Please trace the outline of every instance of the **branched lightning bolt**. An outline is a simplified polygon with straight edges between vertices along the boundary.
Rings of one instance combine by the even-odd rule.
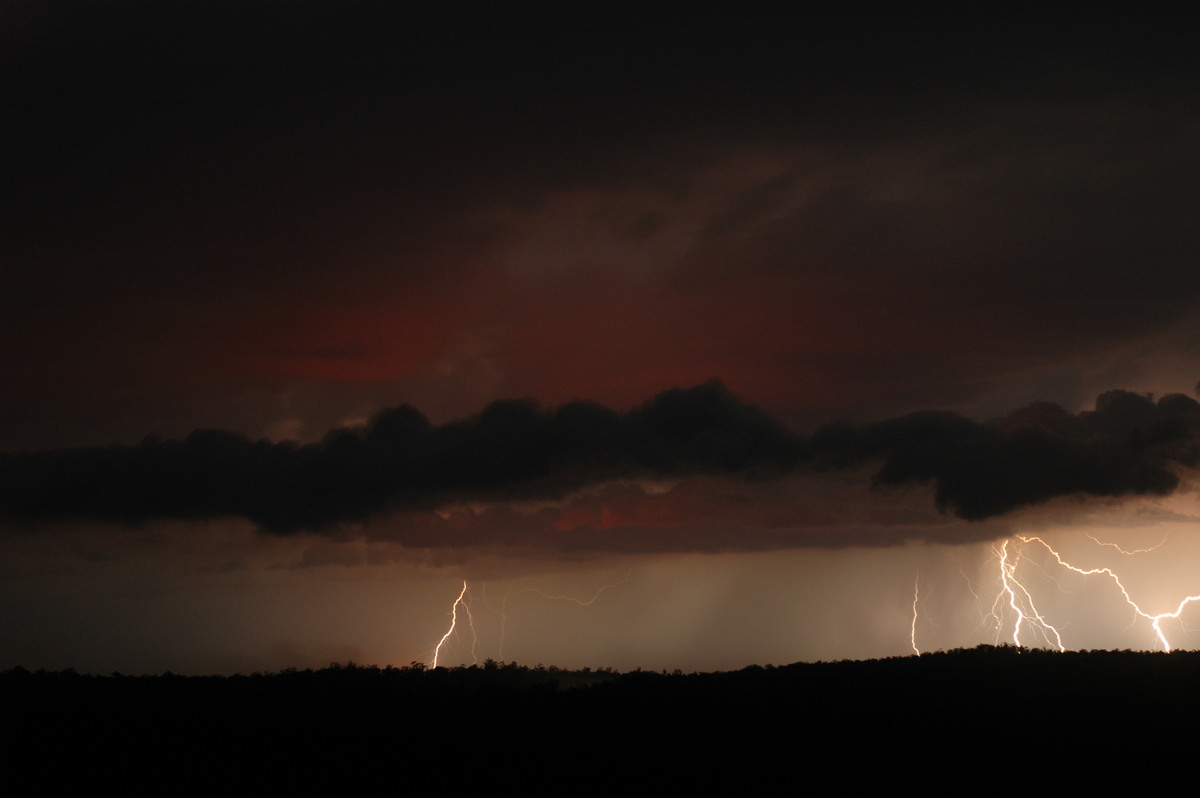
[[[1026,622],[1040,633],[1045,642],[1051,643],[1061,651],[1065,651],[1058,629],[1049,623],[1037,609],[1031,593],[1017,578],[1016,571],[1021,559],[1019,551],[1011,560],[1008,549],[1010,541],[1006,540],[997,548],[992,548],[999,560],[1001,589],[993,605],[992,616],[995,620],[998,636],[1002,625],[1001,611],[1006,596],[1009,606],[1016,615],[1016,620],[1013,627],[1013,643],[1021,647],[1021,631]]]
[[[1062,567],[1084,576],[1102,574],[1110,578],[1120,591],[1127,603],[1137,615],[1150,621],[1161,646],[1164,651],[1169,652],[1173,649],[1161,626],[1162,621],[1169,619],[1178,619],[1187,605],[1200,600],[1200,595],[1187,596],[1181,600],[1174,611],[1156,614],[1151,614],[1143,610],[1132,598],[1116,573],[1109,568],[1101,568],[1083,569],[1066,562],[1059,553],[1044,540],[1035,536],[1016,536],[1025,543],[1038,543],[1048,551]]]
[[[1171,612],[1152,613],[1142,608],[1134,599],[1116,571],[1109,567],[1082,568],[1067,561],[1062,554],[1041,537],[1029,535],[1017,535],[992,546],[992,551],[997,564],[999,588],[988,612],[982,612],[983,617],[995,630],[995,642],[999,643],[1006,628],[1011,628],[1011,641],[1021,647],[1030,635],[1039,636],[1044,644],[1062,651],[1066,650],[1060,629],[1051,623],[1038,609],[1031,589],[1019,578],[1018,570],[1023,562],[1029,561],[1025,551],[1028,546],[1040,546],[1048,552],[1060,568],[1084,576],[1105,576],[1114,584],[1134,614],[1134,622],[1139,618],[1149,622],[1161,651],[1170,652],[1173,648],[1163,627],[1165,620],[1178,620],[1189,605],[1200,601],[1200,594],[1184,596]],[[1114,543],[1107,543],[1085,533],[1098,546],[1110,547],[1126,557],[1154,551],[1166,543],[1167,538],[1156,545],[1147,548],[1127,550]],[[914,585],[912,626],[910,640],[913,651],[920,654],[916,641],[916,630],[919,613],[920,588],[919,579]],[[971,585],[970,579],[963,573],[972,594],[978,602],[980,596]]]

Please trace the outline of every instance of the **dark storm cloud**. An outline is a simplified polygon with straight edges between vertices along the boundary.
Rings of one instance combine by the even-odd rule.
[[[450,419],[497,396],[592,397],[625,408],[665,384],[693,384],[713,375],[806,429],[828,418],[876,419],[922,406],[965,405],[1015,371],[1064,363],[1198,318],[1197,72],[1189,25],[1128,14],[1116,18],[1038,11],[1037,17],[895,13],[779,14],[739,4],[680,13],[663,5],[407,3],[49,2],[8,4],[0,30],[0,97],[6,110],[0,160],[9,189],[0,200],[0,448],[36,449],[135,440],[147,428],[180,437],[200,425],[260,434],[280,421],[318,430],[416,395],[429,415]],[[624,212],[620,243],[641,242],[608,255],[569,218],[550,222],[572,245],[566,253],[518,224],[576,192]],[[478,395],[445,380],[456,346],[480,352]],[[758,176],[744,165],[762,153],[785,164]],[[636,274],[612,273],[604,259],[649,264]],[[552,263],[555,279],[525,276],[531,261]],[[1046,394],[1014,389],[1013,405]],[[722,183],[721,169],[753,176]],[[242,441],[262,459],[275,449]],[[519,257],[497,250],[508,235]],[[302,397],[281,411],[275,396]]]
[[[139,446],[0,455],[0,514],[15,519],[92,518],[133,521],[153,518],[242,516],[274,532],[317,529],[366,518],[399,507],[437,507],[464,501],[558,498],[573,490],[607,480],[643,476],[676,477],[726,473],[752,475],[794,470],[807,457],[804,441],[755,408],[737,401],[716,383],[692,389],[668,391],[626,415],[580,401],[548,412],[529,401],[498,401],[468,421],[434,427],[409,405],[379,414],[365,430],[337,429],[318,443],[304,446],[256,441],[228,432],[201,429],[182,441],[147,440]]]
[[[1200,462],[1200,404],[1179,394],[1164,396],[1157,403],[1143,395],[1113,390],[1097,398],[1095,410],[1073,415],[1052,404],[1036,404],[990,424],[980,424],[953,413],[926,412],[861,427],[830,426],[816,432],[811,442],[823,465],[835,467],[881,459],[884,463],[874,476],[875,484],[882,486],[919,482],[935,484],[937,507],[965,519],[980,520],[1073,494],[1107,497],[1169,494],[1180,484],[1179,467],[1195,468]]]
[[[1095,410],[1073,415],[1052,404],[1035,405],[991,423],[979,423],[952,413],[918,413],[870,425],[828,425],[809,438],[794,433],[766,414],[732,396],[717,382],[694,388],[670,390],[626,414],[578,401],[548,411],[529,401],[496,401],[472,419],[435,427],[409,405],[384,412],[363,429],[336,429],[315,445],[275,444],[215,430],[198,431],[183,441],[148,440],[135,447],[115,447],[0,455],[0,516],[24,522],[75,519],[138,521],[159,518],[245,517],[269,531],[321,530],[399,510],[447,508],[462,503],[562,499],[575,491],[620,479],[684,479],[701,476],[762,480],[807,470],[873,466],[877,486],[932,482],[939,509],[969,520],[986,519],[1062,496],[1167,495],[1179,485],[1178,468],[1200,465],[1200,405],[1184,395],[1169,395],[1157,400],[1120,390],[1101,395]],[[645,526],[646,518],[633,509],[624,526]],[[708,532],[703,548],[715,547]]]

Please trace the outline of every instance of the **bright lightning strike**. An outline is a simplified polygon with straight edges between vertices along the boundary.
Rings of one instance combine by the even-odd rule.
[[[1082,568],[1070,562],[1046,540],[1037,536],[1018,535],[994,545],[992,550],[997,566],[998,589],[989,610],[982,613],[985,619],[995,630],[995,643],[1007,636],[1016,645],[1039,644],[1066,651],[1061,626],[1051,622],[1038,608],[1032,584],[1022,576],[1026,563],[1037,564],[1029,558],[1029,547],[1042,547],[1053,559],[1051,564],[1084,577],[1103,576],[1112,582],[1136,618],[1145,620],[1153,631],[1157,648],[1169,653],[1174,648],[1163,626],[1167,620],[1179,620],[1189,604],[1200,602],[1200,594],[1184,596],[1171,611],[1154,613],[1143,608],[1134,598],[1117,572],[1109,567]],[[910,643],[914,652],[920,654],[916,641],[919,612],[920,587],[919,580],[914,584]],[[1106,543],[1089,534],[1088,538],[1099,546],[1112,548],[1125,557],[1151,552],[1161,547],[1167,540],[1148,548],[1127,550],[1114,543]],[[980,596],[971,588],[977,600]]]
[[[436,668],[442,647],[455,631],[458,621],[458,607],[462,607],[467,616],[472,633],[472,658],[476,663],[475,648],[477,640],[473,618],[470,611],[470,602],[468,588],[468,582],[464,579],[461,591],[451,608],[451,622],[449,628],[440,640],[435,648],[430,667]]]
[[[912,606],[912,621],[910,639],[912,650],[919,656],[921,652],[916,643],[916,635],[918,616],[919,594],[919,582],[920,578],[919,574],[914,581],[914,590]]]
[[[1010,541],[1005,540],[995,551],[999,559],[1000,569],[1001,590],[993,604],[992,615],[999,631],[1001,623],[1001,610],[1006,596],[1009,606],[1016,615],[1013,631],[1013,643],[1021,647],[1021,633],[1023,627],[1028,620],[1030,626],[1039,632],[1046,643],[1053,645],[1061,651],[1065,650],[1058,629],[1048,623],[1035,606],[1032,594],[1017,578],[1016,571],[1021,559],[1019,553],[1010,560],[1008,548]]]
[[[1059,553],[1041,538],[1035,536],[1027,537],[1018,535],[1019,539],[1026,543],[1036,542],[1043,546],[1062,567],[1084,576],[1102,574],[1110,578],[1120,591],[1128,605],[1141,617],[1149,620],[1163,650],[1170,653],[1172,647],[1160,624],[1166,619],[1178,619],[1187,605],[1200,600],[1200,595],[1187,596],[1181,600],[1174,611],[1155,614],[1151,614],[1143,610],[1133,599],[1116,573],[1109,568],[1082,569],[1065,561]]]

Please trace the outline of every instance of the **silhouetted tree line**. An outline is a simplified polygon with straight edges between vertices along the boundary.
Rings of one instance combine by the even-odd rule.
[[[579,670],[489,662],[480,666],[445,668],[332,665],[328,668],[228,676],[105,676],[13,669],[0,674],[5,757],[10,767],[51,773],[65,761],[99,779],[215,787],[339,789],[387,778],[407,787],[483,787],[491,777],[537,790],[566,789],[562,781],[616,789],[637,774],[685,788],[783,776],[798,769],[833,773],[851,755],[874,768],[901,769],[922,761],[949,777],[970,777],[982,763],[1024,752],[1026,768],[1085,762],[1136,734],[1137,747],[1124,749],[1129,761],[1185,755],[1187,739],[1176,731],[1200,706],[1200,653],[1088,652],[1058,653],[1004,646],[878,660],[762,666],[721,673]]]

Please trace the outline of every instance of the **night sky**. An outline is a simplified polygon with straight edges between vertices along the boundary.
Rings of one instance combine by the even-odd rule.
[[[439,660],[685,670],[896,654],[1014,640],[1015,615],[1001,578],[1007,563],[1068,648],[1161,648],[1151,624],[1121,598],[1114,572],[1146,614],[1167,613],[1200,588],[1200,179],[1200,60],[1183,19],[1066,15],[779,14],[716,4],[694,16],[652,5],[576,4],[11,2],[0,11],[0,164],[0,667],[191,673],[431,660],[466,581],[477,639],[460,619]],[[1042,545],[1012,537],[1039,535],[1090,576],[1067,572]],[[1200,639],[1172,621],[1171,646],[1200,648]]]

